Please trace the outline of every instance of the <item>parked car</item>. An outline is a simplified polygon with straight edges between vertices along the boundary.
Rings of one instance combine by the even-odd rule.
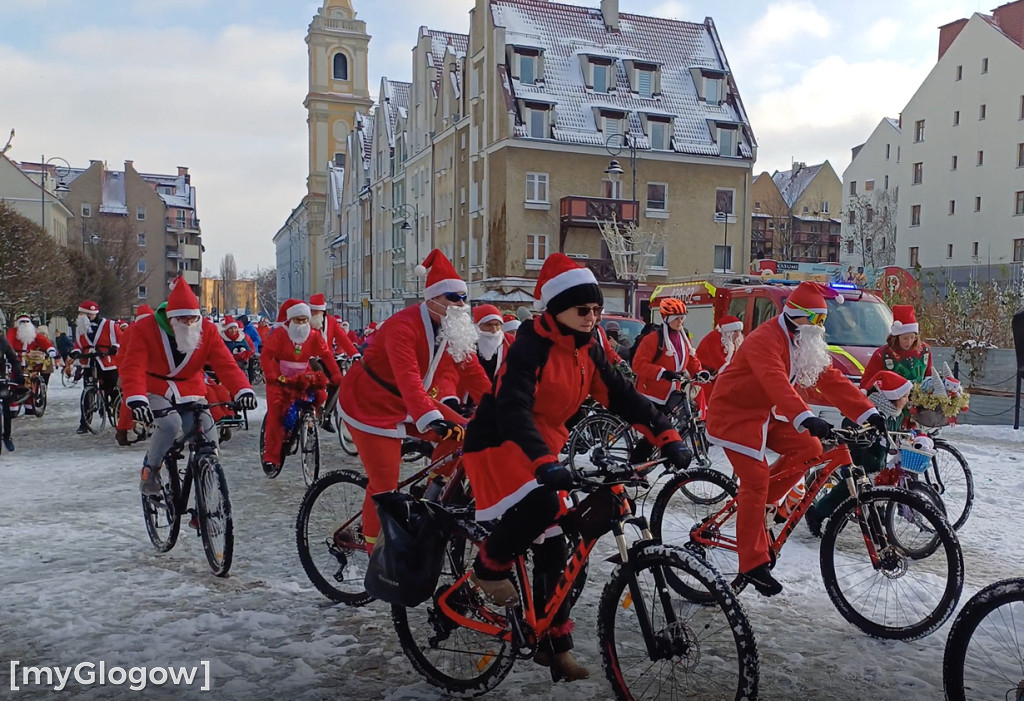
[[[623,347],[627,349],[631,347],[635,339],[640,333],[645,325],[642,320],[616,312],[603,312],[600,323],[606,334],[610,323],[618,326],[619,332],[620,355],[626,356],[620,351]]]

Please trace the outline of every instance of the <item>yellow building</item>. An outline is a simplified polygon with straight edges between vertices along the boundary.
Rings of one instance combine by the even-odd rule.
[[[258,312],[257,291],[257,280],[239,279],[232,283],[229,296],[233,299],[226,299],[226,288],[222,279],[218,278],[201,277],[200,303],[203,314],[215,314],[219,317],[225,314],[237,315],[242,314],[254,314]]]
[[[750,255],[753,262],[762,259],[814,263],[839,261],[841,221],[839,217],[839,209],[842,199],[842,183],[827,159],[824,163],[809,166],[801,162],[795,162],[789,171],[763,172],[755,178],[752,185],[751,210],[752,229]]]

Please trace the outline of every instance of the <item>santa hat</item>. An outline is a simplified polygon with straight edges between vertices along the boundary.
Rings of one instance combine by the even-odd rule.
[[[317,293],[312,295],[309,300],[309,306],[312,311],[326,311],[327,306],[324,293]]]
[[[827,299],[836,299],[839,304],[843,303],[843,297],[832,289],[814,282],[806,281],[800,283],[786,301],[783,311],[786,316],[793,317],[801,317],[808,316],[808,312],[827,314],[828,310],[826,302]]]
[[[237,328],[241,329],[241,326],[237,320],[233,316],[229,315],[225,315],[223,318],[221,323],[222,329],[226,331],[229,328],[233,326]]]
[[[29,315],[25,314],[21,314],[16,318],[16,322],[20,324],[26,322],[31,323],[31,319]]]
[[[426,257],[421,265],[417,265],[415,271],[418,276],[426,276],[426,286],[423,294],[424,298],[428,299],[449,293],[460,293],[465,294],[467,290],[467,285],[459,276],[451,263],[439,249],[433,249]]]
[[[185,316],[201,316],[199,300],[183,277],[179,275],[174,281],[172,289],[168,297],[166,312],[167,317],[171,318]]]
[[[484,304],[473,309],[473,314],[474,322],[477,326],[490,321],[495,321],[504,322],[499,310],[494,305]]]
[[[603,297],[593,272],[561,253],[554,253],[547,257],[539,274],[534,295],[536,299],[535,306],[539,309],[545,309],[554,316],[573,306],[580,306],[590,303],[603,304]]]
[[[514,320],[518,320],[518,317],[513,313],[509,312],[505,312],[502,317],[504,322],[512,321]]]
[[[894,305],[892,308],[894,319],[890,332],[891,336],[896,336],[907,333],[919,333],[919,325],[916,318],[916,313],[913,305]]]
[[[880,391],[888,400],[895,401],[907,395],[913,387],[913,383],[909,380],[892,371],[883,370],[874,375],[869,383],[869,387],[873,387]]]
[[[721,333],[729,333],[743,330],[743,322],[735,316],[729,315],[725,315],[719,321],[718,328]]]
[[[287,299],[281,306],[277,318],[277,323],[284,323],[296,317],[300,316],[311,317],[311,310],[309,305],[297,299]]]
[[[340,316],[338,319],[340,325],[343,329],[347,330],[351,327],[348,321],[341,320]]]
[[[515,318],[505,322],[502,327],[502,330],[506,333],[516,333],[522,322]]]
[[[151,316],[154,314],[154,310],[147,304],[142,304],[137,307],[135,318],[136,321],[143,318],[147,316]]]
[[[367,326],[364,331],[364,336],[370,336],[376,331],[377,327],[377,322],[371,321]]]
[[[83,313],[98,313],[99,309],[97,304],[93,301],[89,300],[85,300],[80,304],[78,308],[78,312]]]

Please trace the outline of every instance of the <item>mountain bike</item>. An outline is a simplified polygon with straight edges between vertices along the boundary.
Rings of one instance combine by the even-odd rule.
[[[83,389],[80,400],[81,415],[89,432],[95,435],[99,434],[107,425],[116,426],[119,406],[123,398],[120,388],[112,388],[109,397],[100,380],[100,369],[98,359],[110,354],[99,352],[82,353],[79,357],[89,360],[88,366],[84,368],[82,373]]]
[[[759,662],[754,634],[731,588],[698,554],[655,542],[644,518],[633,516],[626,488],[646,485],[646,473],[661,461],[632,465],[608,459],[597,474],[576,473],[578,489],[589,495],[559,524],[579,538],[549,601],[542,609],[534,602],[525,557],[517,558],[512,574],[522,603],[509,607],[494,606],[471,582],[471,549],[485,538],[488,532],[473,520],[473,509],[444,507],[454,523],[435,595],[419,607],[392,606],[392,619],[403,650],[417,672],[433,685],[455,695],[481,695],[495,688],[508,674],[517,660],[533,658],[566,597],[570,596],[600,535],[611,532],[617,544],[616,566],[599,600],[597,633],[606,675],[617,699],[654,698],[757,699]],[[679,598],[667,581],[683,578],[704,588],[707,604],[698,604]],[[641,539],[628,543],[626,531],[638,531]]]
[[[943,661],[943,681],[946,700],[951,701],[1002,699],[1009,701],[1024,701],[1024,578],[1012,578],[996,582],[984,588],[968,601],[955,619],[948,636]]]
[[[29,393],[24,406],[28,415],[29,404],[35,417],[40,418],[45,414],[47,406],[48,388],[45,376],[53,371],[52,360],[43,351],[33,350],[25,354],[24,361],[24,372]]]
[[[848,621],[870,636],[889,639],[914,640],[932,633],[952,615],[961,592],[964,578],[962,552],[954,530],[931,502],[920,495],[894,486],[872,486],[862,468],[852,465],[848,445],[869,446],[883,437],[871,428],[834,429],[832,439],[822,442],[831,445],[808,477],[805,493],[775,534],[774,511],[769,509],[766,526],[772,567],[790,535],[827,482],[842,468],[851,496],[832,513],[822,535],[819,560],[825,589],[837,610]],[[676,475],[661,489],[651,513],[652,532],[667,543],[686,547],[700,553],[739,590],[746,584],[739,573],[736,530],[737,484],[733,478],[712,469],[696,468]],[[706,596],[683,581],[673,581],[671,585],[686,597],[699,601]],[[785,481],[792,476],[773,476],[771,481]]]
[[[68,388],[76,387],[81,378],[81,368],[69,358],[65,360],[64,365],[60,371],[61,382],[63,387]]]
[[[958,449],[947,441],[937,436],[939,429],[932,429],[927,432],[934,442],[935,455],[931,462],[931,469],[924,474],[923,481],[936,491],[945,505],[947,517],[955,530],[960,530],[966,522],[972,509],[974,498],[973,474],[966,459]]]
[[[177,438],[165,456],[159,473],[163,492],[158,496],[141,495],[143,514],[149,538],[158,552],[166,552],[174,547],[179,533],[182,515],[186,513],[191,516],[189,525],[197,530],[197,535],[201,538],[208,563],[214,574],[219,577],[227,576],[233,557],[233,530],[232,511],[226,479],[219,461],[216,442],[208,441],[202,429],[202,419],[214,406],[237,407],[233,402],[210,404],[189,402],[154,411],[154,417],[166,416],[172,412],[191,413],[193,419],[191,431]],[[195,488],[194,506],[189,507],[190,491],[194,482]],[[187,446],[189,459],[184,460],[184,452]]]
[[[351,470],[340,470],[327,473],[308,488],[302,501],[296,521],[296,544],[303,568],[312,583],[328,599],[354,606],[361,606],[373,600],[366,592],[363,584],[371,546],[364,539],[362,533],[362,512],[368,481],[364,473]],[[469,503],[469,489],[461,461],[461,444],[452,442],[449,450],[440,453],[436,460],[399,483],[397,490],[407,490],[415,496],[427,497],[442,503]]]
[[[342,416],[342,412],[340,402],[336,400],[333,405],[333,419],[340,446],[345,453],[351,456],[357,456],[358,452],[349,430]],[[355,361],[347,355],[336,356],[336,361],[343,376],[347,373]]]
[[[281,420],[285,421],[285,434],[282,445],[282,450],[276,471],[267,474],[270,479],[276,478],[281,472],[287,455],[299,454],[305,483],[309,486],[319,477],[321,458],[319,439],[319,423],[316,411],[316,399],[315,392],[310,392],[295,401],[292,406]],[[261,424],[259,445],[262,456],[265,444],[266,421],[276,419],[267,414]],[[288,429],[289,416],[295,412],[293,428]]]

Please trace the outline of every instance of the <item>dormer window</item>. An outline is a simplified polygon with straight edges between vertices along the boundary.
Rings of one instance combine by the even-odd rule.
[[[737,125],[733,124],[717,124],[716,127],[717,134],[716,134],[719,147],[719,155],[726,157],[737,157],[739,137]]]
[[[704,93],[706,102],[711,105],[720,105],[722,94],[722,81],[721,77],[704,76]]]
[[[525,125],[528,137],[543,139],[550,138],[550,125],[552,105],[540,102],[524,101],[522,110],[523,114],[523,121]]]
[[[692,67],[690,71],[700,100],[705,101],[708,105],[719,106],[725,101],[727,91],[726,72],[721,70],[702,67]]]
[[[595,108],[595,116],[598,128],[602,131],[606,140],[612,136],[625,134],[628,130],[628,116],[626,112],[614,110]]]
[[[672,122],[669,118],[651,116],[647,118],[648,126],[648,135],[651,150],[671,150]]]
[[[534,85],[536,82],[536,57],[531,55],[517,54],[519,61],[519,74],[521,83],[527,85]]]
[[[538,48],[518,46],[507,46],[507,57],[512,77],[519,80],[522,85],[535,85],[539,82],[543,82],[543,75],[544,71],[542,51]]]
[[[591,61],[592,75],[592,86],[595,93],[609,93],[614,75],[612,64],[595,61]]]

